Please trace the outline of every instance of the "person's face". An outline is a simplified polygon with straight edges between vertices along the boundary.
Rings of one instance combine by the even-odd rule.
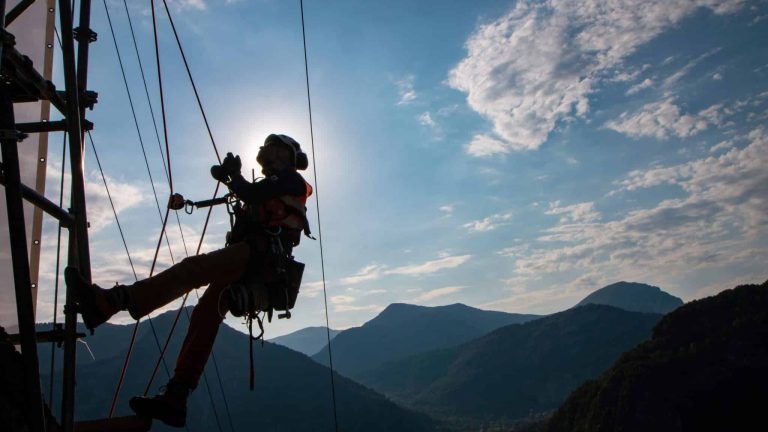
[[[281,145],[274,145],[261,146],[257,157],[257,161],[262,167],[262,173],[265,175],[270,175],[280,171],[290,166],[290,162],[291,154],[289,150],[282,147]]]

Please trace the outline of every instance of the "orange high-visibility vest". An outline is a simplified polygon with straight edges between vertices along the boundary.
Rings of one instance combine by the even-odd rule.
[[[305,181],[306,188],[304,195],[285,195],[267,200],[256,208],[256,219],[262,227],[273,228],[279,227],[297,230],[303,230],[307,228],[306,207],[307,199],[313,194],[313,189],[311,185]]]

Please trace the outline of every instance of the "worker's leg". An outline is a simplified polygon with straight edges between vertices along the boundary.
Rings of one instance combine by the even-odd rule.
[[[132,317],[136,319],[142,317],[156,309],[165,305],[187,293],[192,289],[209,284],[225,287],[230,283],[239,279],[247,267],[249,256],[249,246],[245,243],[238,243],[231,246],[208,253],[186,258],[180,262],[152,277],[137,282],[127,287],[128,297],[128,309]]]
[[[220,325],[227,311],[226,301],[222,301],[222,294],[229,284],[212,283],[202,295],[191,316],[186,336],[177,360],[174,378],[183,382],[191,388],[196,387],[203,372],[205,365],[210,354]]]
[[[169,302],[170,293],[159,299],[152,296],[150,288],[162,289],[182,294],[207,282],[211,283],[200,299],[192,314],[186,336],[179,355],[174,375],[166,386],[165,392],[152,397],[134,397],[128,402],[132,409],[139,415],[158,419],[172,426],[183,427],[186,423],[186,405],[188,395],[197,385],[213,346],[220,325],[227,311],[226,302],[220,301],[222,294],[229,284],[238,280],[245,271],[249,261],[249,247],[243,243],[207,254],[205,260],[187,260],[146,281],[136,292],[140,293],[136,300],[137,313],[157,307],[160,301]],[[160,288],[162,282],[173,284],[168,288]],[[178,277],[180,281],[174,281],[174,277]]]

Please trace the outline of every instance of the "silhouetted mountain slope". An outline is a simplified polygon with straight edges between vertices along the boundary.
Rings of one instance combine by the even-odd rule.
[[[684,304],[682,300],[663,291],[657,287],[641,283],[627,282],[622,281],[604,287],[590,294],[577,304],[578,307],[587,304],[602,304],[616,307],[630,311],[665,314]]]
[[[571,391],[588,379],[597,376],[623,352],[648,337],[654,324],[660,319],[661,315],[632,312],[604,305],[586,305],[522,324],[506,326],[463,345],[425,353],[387,364],[360,377],[360,382],[415,407],[443,416],[463,416],[475,418],[511,420],[558,407]]]
[[[456,345],[480,336],[502,326],[529,321],[539,317],[535,315],[514,314],[476,309],[462,304],[434,307],[429,307],[397,303],[390,305],[376,317],[360,327],[345,330],[338,334],[332,343],[334,367],[340,373],[353,378],[358,377],[363,372],[387,362],[434,349]],[[328,364],[327,345],[323,350],[311,357],[322,364]]]
[[[325,326],[321,327],[309,327],[278,337],[271,339],[270,342],[284,346],[309,356],[315,354],[323,348],[327,343],[328,334]],[[330,329],[330,335],[332,341],[340,331],[339,330]]]
[[[768,402],[768,282],[759,285],[747,285],[723,292],[716,296],[689,303],[664,317],[654,329],[651,339],[624,355],[598,379],[585,384],[573,393],[552,418],[547,429],[551,431],[706,431],[768,430],[768,419],[764,412]]]
[[[82,342],[77,344],[77,355],[79,364],[86,364],[101,359],[109,358],[124,352],[125,347],[115,343],[116,338],[124,337],[126,326],[109,324],[109,322],[98,328],[98,337],[90,337],[90,333],[85,327],[83,323],[78,322],[76,330],[89,336],[82,340]],[[52,344],[46,343],[44,344],[38,344],[38,355],[40,359],[39,363],[42,371],[46,373],[49,372]],[[52,326],[51,323],[37,323],[36,326],[37,331],[50,331]],[[55,365],[57,369],[61,367],[61,349],[56,354],[57,360]],[[149,329],[141,328],[141,334]]]
[[[215,351],[235,430],[272,430],[287,431],[334,430],[329,370],[306,356],[281,346],[270,343],[255,343],[256,390],[251,393],[248,389],[248,336],[223,325],[219,330]],[[339,430],[375,431],[408,430],[424,431],[438,429],[438,425],[426,416],[399,407],[378,394],[337,374],[335,380],[339,425]],[[131,326],[108,326],[97,330],[96,336],[87,338],[92,345],[103,344],[112,345],[116,355],[87,363],[80,363],[78,367],[77,405],[76,415],[78,419],[100,418],[107,415],[130,335]],[[142,394],[158,355],[158,349],[146,322],[142,322],[136,347],[132,355],[124,387],[120,394],[117,415],[131,413],[126,401],[133,395]],[[208,380],[217,408],[213,412],[204,379],[190,398],[188,423],[191,431],[217,430],[216,422],[221,422],[223,429],[228,429],[228,422],[223,403],[221,391],[209,360],[208,367]],[[172,371],[187,325],[186,317],[181,317],[168,351],[167,364]],[[163,344],[173,318],[169,312],[152,320]],[[154,392],[168,380],[162,367],[150,391]],[[172,430],[156,422],[152,430]],[[111,341],[98,340],[107,336]],[[45,374],[48,367],[42,367]]]

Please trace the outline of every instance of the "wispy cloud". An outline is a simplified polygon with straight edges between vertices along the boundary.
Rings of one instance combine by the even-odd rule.
[[[403,105],[408,104],[412,102],[417,98],[417,94],[414,88],[415,76],[413,75],[406,75],[406,76],[394,82],[397,87],[399,96],[398,105]]]
[[[681,164],[634,171],[619,183],[620,190],[626,192],[662,185],[677,185],[685,195],[680,198],[664,200],[651,207],[633,210],[616,219],[605,222],[562,220],[555,227],[545,230],[539,238],[536,246],[513,255],[515,273],[519,275],[538,275],[585,269],[613,274],[617,273],[641,275],[654,274],[667,277],[684,274],[696,269],[727,265],[735,259],[756,263],[768,258],[759,248],[753,248],[753,255],[740,254],[745,249],[750,249],[750,242],[768,234],[768,169],[768,136],[763,128],[756,128],[746,138],[750,144],[741,149],[734,148],[718,157],[708,157]]]
[[[418,264],[407,265],[394,268],[385,272],[388,274],[414,276],[418,276],[435,273],[441,270],[453,268],[457,267],[467,262],[471,257],[471,255],[460,255],[456,256],[448,256]]]
[[[440,254],[439,258],[416,264],[412,264],[391,268],[385,265],[375,264],[371,264],[364,267],[354,274],[340,279],[340,283],[344,285],[353,285],[365,282],[376,280],[386,275],[420,276],[435,273],[442,270],[458,267],[468,261],[472,255],[458,255]]]
[[[431,130],[432,134],[431,138],[438,141],[444,139],[444,134],[442,129],[439,123],[437,122],[429,111],[427,111],[420,114],[417,118],[420,125],[427,127]]]
[[[692,60],[663,80],[662,87],[666,89],[670,89],[677,85],[683,77],[687,75],[693,68],[709,57],[719,52],[721,48],[716,48],[699,56]]]
[[[377,279],[382,275],[382,270],[386,268],[386,266],[375,264],[371,264],[364,267],[354,274],[353,275],[342,278],[340,282],[348,285],[355,284],[363,282],[370,281]]]
[[[440,211],[445,214],[444,215],[448,216],[452,215],[455,209],[455,205],[449,204],[451,205],[444,205],[439,207],[439,211]]]
[[[427,291],[414,298],[412,302],[417,303],[428,302],[437,298],[446,296],[460,291],[467,287],[463,286],[448,286],[446,287],[438,288]]]
[[[638,111],[634,113],[622,113],[618,119],[609,121],[603,126],[632,137],[653,136],[659,139],[667,139],[671,135],[683,138],[691,136],[701,132],[712,126],[718,126],[722,124],[722,104],[716,104],[695,114],[683,114],[680,108],[675,102],[674,98],[670,97],[658,102],[646,104]]]
[[[505,212],[491,215],[485,218],[468,222],[462,226],[472,232],[485,232],[494,230],[504,225],[510,221],[513,216],[513,212]]]
[[[640,46],[648,42],[700,8],[707,8],[718,14],[732,13],[744,6],[743,0],[620,0],[607,4],[603,1],[569,2],[565,1],[541,2],[523,0],[499,19],[480,26],[466,43],[468,54],[449,74],[448,85],[466,93],[468,105],[493,123],[493,134],[478,134],[484,139],[473,138],[466,151],[473,156],[486,156],[540,148],[560,120],[585,116],[589,110],[589,94],[595,90],[598,83],[623,65],[623,61]]]
[[[646,78],[646,79],[639,83],[632,86],[627,90],[626,95],[633,95],[640,92],[653,86],[654,82],[650,78]]]
[[[433,128],[437,127],[437,124],[432,117],[430,113],[430,112],[427,111],[419,115],[418,118],[419,123],[424,126],[428,126]]]
[[[114,223],[114,215],[102,178],[98,171],[91,171],[86,173],[85,191],[88,204],[88,220],[90,224],[90,232],[95,233]],[[104,175],[113,199],[115,210],[118,216],[125,211],[144,202],[147,197],[144,190],[144,185],[140,183],[123,181]],[[56,162],[49,162],[46,188],[48,196],[58,196],[60,191],[61,165]],[[65,173],[65,185],[71,181],[70,173]],[[68,199],[68,191],[65,191],[64,199]]]
[[[362,305],[358,305],[354,304],[357,299],[351,296],[341,295],[333,296],[329,299],[333,307],[335,312],[343,313],[346,312],[378,312],[384,309],[382,306],[374,304]]]
[[[197,10],[201,11],[207,9],[207,4],[205,0],[169,0],[168,4],[177,11],[192,10]],[[226,3],[230,3],[229,1]]]
[[[593,202],[586,202],[574,204],[566,206],[562,206],[560,200],[549,203],[549,209],[544,213],[548,215],[561,215],[560,223],[577,222],[592,222],[600,218],[600,213],[595,210]]]
[[[473,156],[480,157],[488,157],[496,155],[502,155],[510,153],[511,150],[507,144],[501,140],[486,134],[481,134],[473,137],[470,143],[466,147],[467,153]]]

